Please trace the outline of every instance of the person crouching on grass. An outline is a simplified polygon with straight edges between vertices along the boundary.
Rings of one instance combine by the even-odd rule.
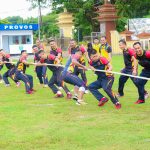
[[[40,66],[40,65],[44,65],[42,66],[49,64],[47,67],[51,72],[52,70],[52,75],[48,83],[49,88],[50,88],[55,95],[55,98],[60,98],[64,97],[63,93],[58,89],[58,87],[62,87],[64,90],[66,92],[67,98],[67,99],[71,99],[72,97],[72,95],[69,90],[65,84],[62,86],[61,83],[60,79],[59,78],[61,73],[63,69],[63,67],[59,66],[60,67],[56,66],[52,66],[55,65],[59,65],[60,63],[60,59],[56,56],[52,54],[47,55],[43,50],[41,50],[38,52],[38,56],[40,59],[41,64],[36,64]]]
[[[92,83],[88,86],[89,90],[99,102],[98,105],[99,106],[101,107],[102,106],[109,100],[101,94],[98,90],[98,89],[102,88],[106,93],[108,95],[112,102],[115,106],[116,109],[120,109],[121,107],[121,105],[118,100],[114,93],[112,91],[112,87],[114,80],[114,78],[112,74],[103,72],[96,71],[96,69],[101,70],[105,70],[110,71],[112,70],[112,66],[111,65],[107,59],[103,57],[99,57],[101,56],[97,53],[97,51],[93,49],[93,50],[90,55],[90,59],[91,59],[89,68],[90,67],[93,70],[98,77],[96,81]]]
[[[29,67],[29,65],[34,65],[34,63],[31,63],[27,62],[27,59],[28,55],[26,50],[22,50],[21,53],[21,55],[17,64],[16,69],[15,76],[14,74],[15,79],[23,81],[25,83],[26,93],[27,94],[34,94],[32,93],[36,91],[33,89],[33,77],[30,75],[25,74],[26,68],[27,67]]]
[[[7,54],[3,51],[0,51],[0,58],[2,58],[3,65],[4,63],[7,69],[8,69],[3,75],[3,79],[6,87],[9,87],[10,85],[8,78],[9,77],[15,82],[17,87],[21,86],[20,85],[20,82],[18,80],[14,80],[12,76],[11,77],[12,72],[14,72],[16,68],[15,69],[16,66],[14,64],[10,63],[12,61],[9,54]]]
[[[86,66],[82,65],[79,61],[82,56],[82,52],[80,51],[78,51],[70,57],[67,62],[64,69],[61,74],[60,77],[60,79],[63,85],[64,82],[71,84],[72,85],[74,85],[74,94],[73,99],[77,101],[76,105],[82,105],[86,104],[84,100],[83,101],[83,97],[85,93],[86,87],[87,89],[85,82],[76,75],[69,71],[70,64],[71,65],[78,66],[79,68],[84,70],[85,71],[87,70]]]

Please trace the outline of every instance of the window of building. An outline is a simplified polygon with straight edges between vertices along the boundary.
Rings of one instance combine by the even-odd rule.
[[[19,43],[19,36],[13,36],[13,44],[18,45]]]
[[[21,35],[17,36],[9,36],[9,43],[10,45],[14,45],[27,44],[31,44],[31,35]]]

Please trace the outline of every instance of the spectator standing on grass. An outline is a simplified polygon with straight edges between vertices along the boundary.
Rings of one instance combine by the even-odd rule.
[[[112,59],[111,52],[112,54],[112,48],[111,47],[107,42],[106,36],[102,36],[100,39],[101,46],[100,47],[100,51],[101,57],[105,57],[110,63]]]
[[[92,47],[94,47],[92,48],[96,50],[99,55],[100,53],[100,45],[101,47],[100,40],[97,38],[99,37],[95,37],[93,41]]]

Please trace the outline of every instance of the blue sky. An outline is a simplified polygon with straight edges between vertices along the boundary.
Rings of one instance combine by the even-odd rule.
[[[9,16],[20,16],[24,18],[31,17],[31,16],[33,17],[37,17],[38,15],[38,10],[36,9],[29,11],[29,9],[31,5],[30,3],[25,0],[3,0],[3,1],[0,5],[0,19],[3,19]],[[42,9],[42,15],[44,15],[48,13],[49,11],[50,13],[50,9]]]

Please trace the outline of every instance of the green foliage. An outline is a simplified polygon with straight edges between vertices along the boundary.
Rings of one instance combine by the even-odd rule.
[[[141,0],[143,1],[139,0],[115,0],[114,2],[116,6],[117,10],[117,15],[118,13],[119,18],[117,22],[117,29],[119,32],[124,30],[125,28],[123,27],[127,24],[127,20],[130,18],[137,18],[144,17],[144,15],[148,14],[150,6],[150,1],[148,0]]]
[[[104,0],[52,0],[39,0],[41,5],[41,7],[49,7],[52,3],[53,9],[57,14],[58,13],[62,12],[65,7],[68,11],[68,12],[72,12],[74,16],[75,29],[78,30],[80,30],[81,38],[81,40],[83,36],[88,36],[90,35],[92,31],[98,32],[99,30],[99,24],[97,20],[93,18],[97,17],[95,6],[103,4]],[[148,14],[149,12],[150,5],[150,1],[148,0],[111,0],[111,3],[116,5],[117,11],[119,18],[117,22],[117,29],[119,32],[124,30],[124,26],[127,24],[127,20],[130,18],[135,18],[142,17]],[[37,0],[26,0],[32,2],[32,6],[33,8],[38,6]],[[78,32],[75,32],[75,37],[77,37]]]
[[[125,25],[127,25],[128,18],[124,17],[120,17],[119,19],[118,17],[116,28],[118,32],[121,32],[125,30]]]
[[[135,18],[143,17],[144,15],[148,14],[150,6],[150,1],[148,0],[141,0],[143,1],[139,0],[116,0],[115,4],[117,8],[118,12],[118,15],[122,17]]]
[[[14,16],[10,17],[7,17],[6,19],[13,24],[16,24],[23,23],[23,18],[19,16]]]
[[[42,35],[47,38],[52,37],[54,37],[58,35],[59,34],[59,30],[57,24],[57,16],[58,18],[57,14],[53,13],[52,13],[50,14],[49,14],[45,16],[43,16],[42,22],[42,26],[41,31]]]
[[[74,21],[75,27],[76,30],[80,30],[80,34],[83,34],[79,36],[81,40],[83,36],[85,36],[90,35],[92,31],[99,31],[99,23],[94,18],[98,15],[95,12],[94,4],[94,0],[76,0],[72,1],[66,0],[58,0],[60,1],[54,0],[53,4],[53,8],[58,12],[60,12],[60,8],[62,11],[62,7],[66,8],[68,11],[69,12],[73,13],[74,17]],[[78,33],[76,31],[75,36],[76,38]]]
[[[147,18],[150,18],[150,10],[148,14],[143,17]]]
[[[31,9],[33,9],[37,7],[39,7],[40,18],[41,30],[41,37],[46,38],[48,38],[52,36],[57,36],[59,32],[59,30],[57,26],[57,16],[55,12],[53,12],[45,16],[42,16],[41,13],[41,8],[48,7],[50,7],[51,3],[52,5],[52,0],[26,0],[30,2],[31,2]],[[38,32],[35,32],[35,37],[38,37]],[[36,21],[38,22],[37,18]]]
[[[25,19],[24,18],[23,23],[33,24],[31,23],[37,23],[38,21],[38,19],[37,18],[30,17],[30,18]]]
[[[74,21],[76,29],[80,28],[80,31],[82,31],[82,36],[88,36],[93,31],[99,31],[99,23],[94,19],[92,19],[96,17],[96,12],[94,8],[94,4],[99,4],[100,6],[103,2],[103,0],[76,0],[72,1],[68,0],[54,0],[53,3],[54,8],[56,11],[57,9],[59,13],[61,9],[62,11],[62,7],[67,8],[68,11],[73,13],[75,18]],[[148,13],[150,6],[150,1],[148,0],[111,0],[111,3],[116,5],[117,11],[119,18],[117,21],[117,29],[119,32],[124,30],[126,28],[124,27],[127,23],[127,20],[130,18],[135,18],[142,17]],[[77,33],[74,35],[77,36]]]
[[[0,24],[11,24],[11,22],[10,22],[6,19],[2,19],[1,21],[0,19]]]
[[[43,16],[42,17],[41,32],[41,38],[48,38],[58,36],[59,32],[59,29],[57,25],[57,14],[53,13],[50,13],[50,14]],[[25,21],[28,23],[37,23],[38,21],[38,19],[36,18],[30,18]],[[38,37],[38,31],[35,31],[34,34],[34,39],[37,39]]]

